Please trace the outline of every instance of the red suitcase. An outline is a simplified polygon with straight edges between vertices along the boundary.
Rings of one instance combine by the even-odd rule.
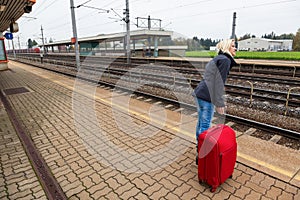
[[[226,181],[227,178],[232,177],[233,172],[236,160],[237,152],[237,146],[235,132],[230,126],[220,124],[208,129],[199,135],[198,140],[198,174],[199,182],[205,182],[212,187],[210,192],[214,192],[219,185]]]

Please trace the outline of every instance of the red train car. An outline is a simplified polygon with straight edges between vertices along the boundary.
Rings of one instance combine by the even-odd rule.
[[[38,47],[33,47],[35,48],[23,49],[15,49],[15,53],[18,53],[16,54],[21,53],[40,53],[40,48]],[[13,54],[13,50],[8,50],[7,53],[9,54]]]

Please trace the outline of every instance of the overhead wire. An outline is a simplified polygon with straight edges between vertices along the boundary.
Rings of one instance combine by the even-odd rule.
[[[172,7],[169,7],[164,9],[158,10],[151,12],[152,13],[156,13],[163,12],[179,8],[182,8],[192,6],[198,4],[205,3],[211,1],[215,1],[213,0],[203,0],[199,1],[191,3],[181,5]]]
[[[298,0],[282,0],[280,1],[263,3],[252,5],[239,7],[233,8],[235,7],[206,12],[195,14],[191,14],[183,16],[177,16],[173,18],[168,19],[173,21],[168,24],[168,25],[173,22],[175,21],[184,20],[188,18],[190,18],[201,15],[209,15],[218,13],[222,12],[226,12],[231,10],[235,10],[251,8],[258,7],[269,6],[275,4],[281,4],[293,2]],[[120,21],[124,18],[116,11],[119,7],[124,6],[125,1],[121,4],[117,4],[116,6],[111,6],[113,5],[118,2],[119,2],[119,0],[115,0],[110,2],[99,8],[93,6],[85,5],[86,4],[91,3],[92,0],[88,0],[83,3],[80,4],[82,7],[91,8],[95,10],[108,10],[112,11],[111,14],[116,14],[114,15],[120,17]],[[164,12],[167,10],[181,9],[184,8],[191,6],[195,6],[196,5],[212,1],[214,0],[200,0],[202,1],[198,1],[190,3],[184,3],[181,5],[176,6],[169,8],[171,7],[164,9],[159,9],[152,12],[150,13],[159,13]],[[51,1],[46,2],[50,2],[34,16],[36,16],[40,15],[44,10],[50,7],[59,1],[55,0]],[[54,30],[52,31],[59,30],[60,32],[60,27],[64,26],[69,25],[69,21],[65,23],[61,24],[49,29],[47,30]],[[84,19],[92,15],[90,13],[86,15],[77,19],[79,21]],[[134,1],[130,1],[131,5],[138,2],[140,3],[144,1],[145,0],[136,0]],[[111,22],[107,22],[99,25],[105,25],[112,24],[117,22],[119,21],[115,21]],[[40,8],[45,5],[45,0],[40,6]],[[54,25],[54,23],[58,20],[52,20]],[[80,31],[81,30],[85,28],[79,27]],[[131,23],[131,24],[135,24],[132,21],[131,19]],[[106,18],[111,19],[111,16]],[[90,27],[94,26],[95,25],[91,25]],[[112,8],[107,8],[110,7]]]
[[[282,1],[272,2],[259,4],[248,6],[238,7],[234,8],[222,9],[210,12],[206,12],[197,14],[193,14],[184,16],[176,16],[175,18],[171,18],[169,19],[173,21],[168,24],[168,25],[174,21],[183,20],[187,18],[189,18],[201,15],[209,15],[218,13],[225,12],[232,10],[244,9],[249,8],[256,7],[267,6],[275,4],[289,3],[290,2],[297,1],[295,0],[284,0]],[[179,9],[204,3],[209,2],[214,0],[202,0],[200,1],[194,2],[172,7],[173,8],[162,9],[151,12],[154,13],[158,13],[163,12],[167,10],[174,9]],[[116,7],[111,9],[115,15],[116,16],[118,16],[122,21],[123,17],[119,14],[117,13],[115,9],[116,8],[120,7],[119,6],[115,6]],[[132,1],[131,4],[135,2],[140,2],[144,0],[134,0],[136,1]],[[106,5],[110,5],[118,1],[116,0]],[[108,22],[106,23],[100,25],[103,25],[110,24],[110,22]],[[131,24],[133,25],[137,25],[131,21]],[[116,21],[111,22],[112,23],[119,22],[115,20]]]
[[[171,19],[176,19],[180,18],[180,19],[193,17],[203,15],[214,14],[218,13],[223,12],[234,10],[244,9],[257,7],[273,5],[273,4],[277,4],[288,3],[295,1],[298,1],[296,0],[283,0],[285,1],[280,1],[269,3],[256,4],[256,5],[247,6],[232,8],[222,9],[214,11],[210,12],[212,11],[197,14],[191,15],[181,16],[174,18]]]
[[[82,5],[87,3],[91,1],[87,1],[83,3],[76,7],[78,7],[78,8],[82,6],[83,7],[91,8],[97,10],[106,11],[106,13],[109,11],[104,9],[91,6],[88,6]],[[56,25],[55,24],[55,28],[48,28],[48,31],[55,30],[59,30],[61,26],[62,27],[66,27],[64,26],[69,25],[69,23],[62,23],[64,24]],[[77,18],[77,21],[80,21],[87,17],[90,17],[91,15],[90,13],[82,17]],[[111,24],[115,22],[108,22],[106,23],[102,23],[101,25]],[[79,31],[86,28],[86,27],[87,26],[78,28]],[[95,23],[94,25],[88,26],[89,27],[95,27]]]
[[[43,9],[44,4],[48,1],[43,1],[36,10],[38,10],[38,12],[37,13],[33,15],[33,17],[38,19],[38,20],[40,19],[36,16],[38,16],[42,13],[44,13],[44,9],[45,10],[52,6],[59,1],[53,0],[51,2],[50,0],[50,4],[48,0],[49,5],[48,3]],[[58,19],[63,18],[60,16],[55,19],[51,18],[53,19],[52,20],[53,24],[57,22],[59,20],[55,20]],[[24,22],[22,22],[23,24],[24,24]],[[46,24],[49,25],[49,23]],[[25,21],[25,25],[26,23]]]
[[[175,15],[177,16],[166,20],[171,21],[171,23],[175,21],[181,21],[198,16],[203,15],[210,15],[218,13],[226,12],[228,11],[244,9],[256,7],[268,6],[276,4],[279,4],[290,3],[298,0],[283,0],[281,1],[271,2],[258,4],[247,6],[239,7],[235,7],[217,10],[213,11],[209,11],[201,13],[195,14],[191,14],[183,16],[181,16]],[[206,3],[204,2],[214,1],[212,0],[201,0],[203,1],[199,1],[191,3],[181,5],[172,7],[172,8],[163,9],[152,11],[151,14],[155,13],[159,13],[164,12],[168,10],[171,10],[184,8],[189,6],[193,6],[200,3]]]
[[[93,0],[89,0],[82,3],[75,7],[77,8],[82,7],[84,7],[97,10],[104,11],[107,13],[110,11],[107,9],[103,9],[107,6],[111,5],[119,0],[115,0],[103,6],[103,8],[93,7],[95,6],[90,6],[84,5],[91,2]],[[117,16],[121,18],[112,22],[107,22],[100,25],[103,25],[112,24],[119,21],[122,21],[123,17],[116,12],[115,9],[111,8],[111,12],[112,10],[116,17]],[[64,23],[60,25],[55,25],[55,28],[50,28],[47,30],[54,30],[59,28],[60,27],[67,25],[69,23]],[[83,20],[84,18],[89,17],[92,15],[88,14],[82,17],[77,18],[77,21]],[[52,3],[45,8],[47,8],[54,4],[56,2],[50,2]],[[136,0],[132,2],[136,2],[141,1],[143,0]],[[131,24],[136,25],[136,24],[131,22]],[[111,19],[109,16],[108,19]],[[40,13],[39,11],[38,15]],[[52,20],[55,21],[57,20]],[[117,7],[119,7],[118,5]]]
[[[40,10],[38,10],[40,11],[36,13],[35,16],[36,17],[39,15],[45,10],[52,6],[53,4],[59,2],[56,0],[54,0],[50,2],[49,5],[44,8]],[[42,3],[41,7],[43,5]],[[45,2],[46,2],[46,1],[45,0]]]
[[[117,1],[119,0],[115,0],[113,1],[112,1],[109,3],[103,6],[103,8],[107,7]]]

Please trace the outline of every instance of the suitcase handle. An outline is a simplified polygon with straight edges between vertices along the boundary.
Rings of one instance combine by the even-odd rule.
[[[222,128],[223,125],[221,124],[217,124],[217,125],[211,128],[210,131],[214,131],[218,129]]]

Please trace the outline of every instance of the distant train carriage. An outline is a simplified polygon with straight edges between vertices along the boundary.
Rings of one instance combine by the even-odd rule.
[[[34,48],[22,49],[15,49],[15,51],[14,49],[15,53],[19,54],[17,53],[40,53],[40,48],[38,47],[32,47]],[[13,54],[14,53],[13,50],[11,50],[7,50],[8,55],[9,54]]]
[[[36,53],[40,53],[40,48],[39,47],[35,47],[34,49],[33,47],[33,51]]]

